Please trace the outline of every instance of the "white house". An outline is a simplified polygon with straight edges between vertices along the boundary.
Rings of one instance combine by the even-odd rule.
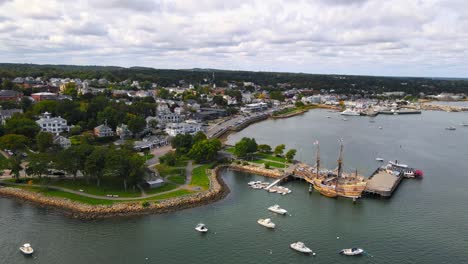
[[[70,139],[60,135],[55,135],[53,139],[53,143],[60,146],[60,147],[65,149],[70,147],[71,145],[71,141]]]
[[[199,131],[201,131],[201,124],[195,123],[168,123],[165,130],[168,135],[174,137],[178,135],[179,134],[194,134]]]
[[[69,130],[69,126],[67,125],[67,121],[59,116],[60,117],[51,117],[51,113],[45,112],[40,119],[35,122],[40,126],[40,127],[42,131],[48,132],[56,134],[57,133],[68,132]]]

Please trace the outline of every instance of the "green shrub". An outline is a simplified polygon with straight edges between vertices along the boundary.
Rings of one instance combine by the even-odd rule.
[[[143,202],[142,203],[142,207],[146,208],[150,206],[150,202],[146,201],[145,201]]]

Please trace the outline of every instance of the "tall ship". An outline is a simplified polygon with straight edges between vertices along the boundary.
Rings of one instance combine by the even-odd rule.
[[[312,181],[315,190],[327,197],[334,198],[339,196],[343,197],[352,198],[360,198],[362,193],[366,187],[367,182],[363,176],[357,174],[357,169],[355,173],[343,173],[343,143],[341,143],[340,148],[340,152],[338,162],[338,166],[336,170],[324,173],[320,169],[320,162],[319,145],[317,144],[316,172],[316,176]]]

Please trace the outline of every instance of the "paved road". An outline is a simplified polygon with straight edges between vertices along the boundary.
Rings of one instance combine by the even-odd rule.
[[[167,145],[159,148],[154,148],[151,152],[154,156],[154,157],[146,161],[146,164],[149,166],[147,167],[151,167],[159,163],[159,158],[169,152],[174,150],[171,145]]]

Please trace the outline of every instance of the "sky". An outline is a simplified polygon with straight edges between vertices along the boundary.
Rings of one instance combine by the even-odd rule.
[[[240,70],[369,75],[445,77],[468,77],[468,0],[462,0],[234,0],[131,0],[0,0],[0,62],[91,65],[140,66],[169,69],[208,68]]]

